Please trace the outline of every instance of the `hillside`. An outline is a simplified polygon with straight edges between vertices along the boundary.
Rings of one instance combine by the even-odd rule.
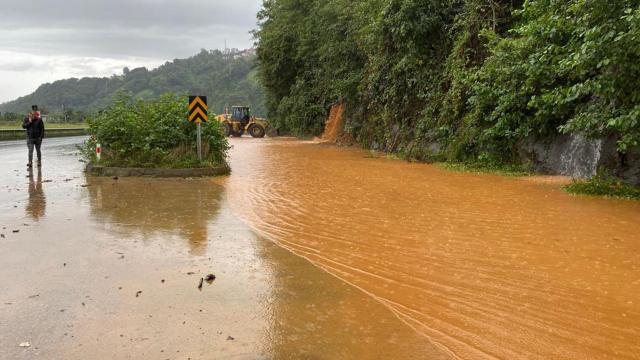
[[[202,50],[198,55],[185,59],[176,59],[150,71],[145,68],[123,69],[123,74],[100,78],[72,78],[43,84],[33,93],[0,105],[0,112],[26,112],[32,104],[37,104],[47,112],[57,112],[62,110],[63,104],[68,111],[81,111],[86,112],[98,109],[110,103],[115,92],[121,89],[131,91],[137,98],[154,98],[166,92],[200,94],[208,96],[211,110],[216,113],[222,112],[227,105],[244,104],[252,106],[255,114],[264,114],[263,94],[253,69],[255,57],[250,51],[234,51],[226,54],[217,50],[210,51]]]
[[[401,154],[406,157],[421,160],[477,162],[492,165],[531,163],[542,171],[585,177],[592,175],[601,164],[640,183],[640,165],[640,91],[635,80],[640,76],[640,8],[637,1],[621,0],[612,1],[434,0],[344,0],[314,1],[274,0],[265,3],[259,15],[258,44],[257,51],[260,77],[265,87],[269,117],[276,128],[296,134],[320,134],[331,105],[341,102],[344,107],[345,131],[363,146]]]

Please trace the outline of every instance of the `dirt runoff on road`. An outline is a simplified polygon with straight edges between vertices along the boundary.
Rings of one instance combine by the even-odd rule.
[[[344,117],[343,119],[344,108],[343,104],[339,103],[332,106],[330,112],[329,116],[326,122],[324,131],[321,137],[322,141],[332,142],[336,142],[342,133],[344,124]]]
[[[366,151],[325,146],[289,139],[271,139],[259,143],[240,140],[234,143],[234,174],[226,185],[230,204],[257,232],[371,296],[452,357],[466,359],[637,359],[640,354],[640,202],[568,195],[561,188],[566,179],[533,179],[507,178],[493,175],[450,172],[434,166],[373,157]]]

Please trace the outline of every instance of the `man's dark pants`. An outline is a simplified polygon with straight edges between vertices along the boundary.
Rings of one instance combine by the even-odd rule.
[[[34,145],[36,150],[38,162],[42,161],[41,160],[41,148],[42,140],[41,138],[31,139],[31,138],[27,140],[29,155],[29,164],[32,164]]]

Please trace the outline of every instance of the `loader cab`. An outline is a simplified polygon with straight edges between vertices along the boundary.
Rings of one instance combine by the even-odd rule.
[[[232,112],[231,116],[232,120],[237,121],[239,121],[244,124],[248,123],[250,118],[250,111],[249,107],[235,106],[232,107]]]

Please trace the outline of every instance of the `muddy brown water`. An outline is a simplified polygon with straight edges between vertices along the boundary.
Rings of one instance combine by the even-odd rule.
[[[289,139],[240,139],[232,139],[232,176],[204,180],[98,179],[84,177],[71,139],[50,139],[45,145],[45,167],[31,174],[24,169],[24,143],[0,144],[0,233],[0,319],[0,358],[5,359],[166,359],[358,359],[640,359],[640,206],[638,202],[570,196],[561,191],[557,178],[523,179],[449,172],[434,166],[385,159],[357,149],[344,149]],[[217,280],[197,290],[198,280],[212,272]],[[32,345],[26,349],[17,345],[27,340]]]
[[[434,166],[373,157],[362,150],[341,149],[296,141],[274,140],[259,143],[241,140],[233,151],[234,173],[226,185],[230,205],[258,232],[374,298],[450,357],[467,359],[640,359],[640,202],[571,196],[563,192],[557,182],[449,172]]]

